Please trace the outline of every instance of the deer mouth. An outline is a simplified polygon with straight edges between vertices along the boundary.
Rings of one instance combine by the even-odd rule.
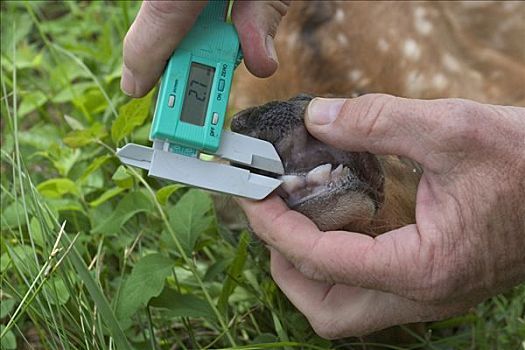
[[[239,112],[233,118],[231,126],[232,131],[268,141],[273,144],[282,160],[285,172],[281,179],[284,181],[276,193],[286,201],[289,207],[310,217],[320,228],[325,230],[342,228],[352,221],[368,220],[373,217],[383,202],[383,173],[378,159],[371,154],[364,152],[346,152],[324,144],[310,135],[304,125],[304,113],[311,97],[307,95],[300,95],[286,101],[275,101]]]
[[[300,172],[288,173],[280,177],[283,182],[279,188],[277,193],[285,200],[290,208],[297,208],[302,204],[317,197],[318,198],[342,190],[352,184],[356,191],[360,187],[364,187],[361,181],[353,175],[348,167],[341,164],[334,167],[331,163],[326,163],[315,167],[307,172]]]

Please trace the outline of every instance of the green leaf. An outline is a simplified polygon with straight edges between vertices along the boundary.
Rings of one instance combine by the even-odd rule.
[[[226,313],[227,309],[228,300],[230,296],[233,292],[238,284],[238,281],[242,274],[248,253],[247,249],[250,239],[250,235],[245,231],[243,231],[240,237],[239,244],[237,248],[235,256],[228,270],[227,276],[223,284],[223,286],[218,302],[218,308],[222,313]]]
[[[10,266],[11,259],[7,252],[4,252],[0,257],[0,272],[4,273],[3,272]]]
[[[101,233],[112,234],[117,233],[124,224],[132,217],[138,213],[143,212],[150,212],[153,208],[153,204],[146,195],[141,192],[131,192],[126,195],[118,204],[116,208],[109,216],[106,220],[102,222],[93,229],[92,233]]]
[[[37,124],[30,129],[23,131],[19,131],[18,137],[20,144],[29,145],[39,150],[48,150],[59,137],[59,131],[55,125],[47,124]]]
[[[103,112],[108,106],[108,103],[103,94],[98,89],[89,89],[79,96],[73,99],[74,105],[81,110],[85,109],[87,111],[94,114]]]
[[[58,305],[62,305],[66,304],[69,299],[70,295],[67,287],[62,279],[55,277],[49,279],[44,286],[44,290],[53,297],[49,299],[52,304]]]
[[[70,171],[75,164],[79,159],[81,155],[81,151],[78,149],[74,149],[60,145],[56,143],[52,143],[46,151],[39,152],[36,154],[44,157],[50,160],[53,164],[53,165],[63,177],[67,177]]]
[[[124,191],[125,191],[125,188],[117,187],[115,187],[108,190],[103,193],[97,198],[89,203],[91,207],[96,207],[104,203],[110,199]]]
[[[0,304],[0,319],[4,318],[6,316],[12,311],[14,306],[16,302],[15,299],[4,299]]]
[[[166,287],[158,297],[151,299],[150,306],[170,310],[169,315],[172,317],[202,317],[212,321],[216,319],[216,317],[210,305],[203,299],[191,294],[181,294],[173,289]]]
[[[4,272],[8,267],[13,267],[14,264],[19,268],[29,269],[33,267],[34,261],[34,255],[35,253],[31,247],[27,245],[18,245],[14,247],[8,247],[8,251],[2,254],[0,261],[0,272]]]
[[[77,201],[79,200],[75,200],[68,198],[49,198],[46,202],[55,212],[66,211],[83,211],[82,205]]]
[[[81,181],[83,181],[90,175],[101,167],[105,162],[111,158],[111,156],[109,155],[102,155],[104,156],[97,157],[86,169],[80,178]]]
[[[71,60],[64,60],[51,69],[50,70],[50,80],[51,80],[60,87],[64,87],[66,88],[58,93],[58,99],[53,102],[60,103],[71,101],[74,97],[81,96],[87,88],[92,88],[96,85],[91,82],[80,82],[81,78],[89,78],[89,74],[76,63]]]
[[[212,201],[208,194],[196,189],[191,189],[181,197],[177,203],[169,212],[169,222],[186,253],[190,255],[200,234],[208,228],[213,219],[209,214],[212,207]]]
[[[107,132],[104,127],[101,123],[94,123],[90,128],[79,130],[74,130],[68,133],[63,139],[64,143],[70,147],[75,148],[83,147],[84,146],[97,141],[107,136]]]
[[[0,341],[1,349],[9,350],[18,348],[17,347],[16,338],[12,331],[10,329],[1,339]],[[0,333],[2,333],[5,327],[6,326],[2,324],[1,326],[0,324]]]
[[[59,198],[67,194],[71,194],[78,195],[79,191],[75,183],[71,180],[67,178],[56,178],[45,181],[41,183],[37,186],[37,190],[45,197],[52,198]]]
[[[164,206],[167,202],[170,196],[178,190],[182,188],[183,188],[187,187],[181,184],[171,184],[173,185],[168,185],[160,189],[156,192],[156,197],[159,202]]]
[[[33,239],[35,243],[41,247],[44,247],[44,237],[42,231],[41,225],[37,217],[32,217],[30,221],[30,232]]]
[[[151,298],[159,295],[163,289],[167,277],[171,274],[174,263],[172,260],[160,254],[151,254],[141,258],[134,266],[130,275],[125,282],[121,290],[120,295],[116,308],[116,315],[119,320],[124,321],[133,315],[140,308],[145,306]]]
[[[22,100],[18,109],[18,117],[20,118],[24,116],[45,104],[47,100],[46,95],[40,91],[36,90],[26,94],[22,98]]]
[[[25,37],[30,33],[33,25],[30,15],[26,12],[13,10],[13,8],[9,11],[3,12],[7,9],[3,7],[2,10],[2,21],[0,21],[1,28],[0,35],[2,45],[0,46],[2,54],[7,56],[12,61],[13,47],[15,46]]]
[[[86,89],[92,89],[97,86],[91,82],[81,82],[70,85],[65,82],[62,83],[68,86],[62,90],[51,99],[53,103],[63,103],[71,101],[75,98],[82,95]],[[70,77],[74,79],[76,77]]]
[[[7,206],[2,205],[1,224],[2,230],[10,228],[12,229],[18,226],[20,222],[20,225],[25,225],[25,213],[24,215],[25,210],[23,204],[19,201],[15,201],[17,202],[13,202]]]
[[[124,188],[124,189],[131,188],[133,185],[133,176],[130,174],[128,172],[124,166],[120,165],[115,172],[112,177],[113,182],[119,187]]]
[[[85,128],[81,122],[75,118],[72,117],[68,115],[64,115],[64,119],[65,121],[72,130],[81,130],[85,129]],[[55,102],[57,101],[52,101]]]
[[[113,123],[111,131],[111,136],[114,143],[117,143],[132,132],[136,127],[142,125],[145,121],[149,114],[153,94],[153,90],[142,98],[137,99],[133,99],[119,108],[119,114],[117,118]]]

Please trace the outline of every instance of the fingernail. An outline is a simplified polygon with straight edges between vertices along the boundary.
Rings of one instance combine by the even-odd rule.
[[[269,35],[267,35],[265,41],[266,49],[268,57],[269,57],[277,63],[278,63],[278,60],[273,37]]]
[[[344,103],[346,99],[334,99],[320,98],[316,97],[309,104],[306,115],[307,120],[312,124],[319,125],[326,125],[331,123],[337,118]]]
[[[121,85],[121,90],[127,95],[133,97],[135,94],[135,79],[131,71],[124,65],[123,66],[122,70]]]

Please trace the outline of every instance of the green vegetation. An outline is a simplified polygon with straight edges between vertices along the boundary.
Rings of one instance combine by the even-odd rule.
[[[330,342],[317,337],[271,281],[265,248],[243,229],[229,227],[218,220],[212,197],[207,193],[147,178],[143,172],[122,167],[113,151],[128,141],[146,144],[151,114],[153,94],[132,102],[119,91],[122,39],[140,4],[125,2],[26,2],[1,3],[1,174],[1,349],[163,349],[232,348],[240,349],[291,348],[319,349],[355,346],[361,350],[358,339]],[[466,315],[431,325],[426,335],[417,337],[409,348],[452,349],[524,349],[525,329],[524,313],[525,289],[523,285],[482,304]]]

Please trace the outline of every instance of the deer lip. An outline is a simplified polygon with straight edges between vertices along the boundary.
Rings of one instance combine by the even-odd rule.
[[[296,207],[311,199],[327,195],[344,187],[354,179],[354,175],[350,171],[350,169],[342,164],[334,166],[329,163],[325,163],[314,168],[306,172],[301,172],[287,173],[280,178],[283,182],[277,192],[288,204],[292,208]]]

